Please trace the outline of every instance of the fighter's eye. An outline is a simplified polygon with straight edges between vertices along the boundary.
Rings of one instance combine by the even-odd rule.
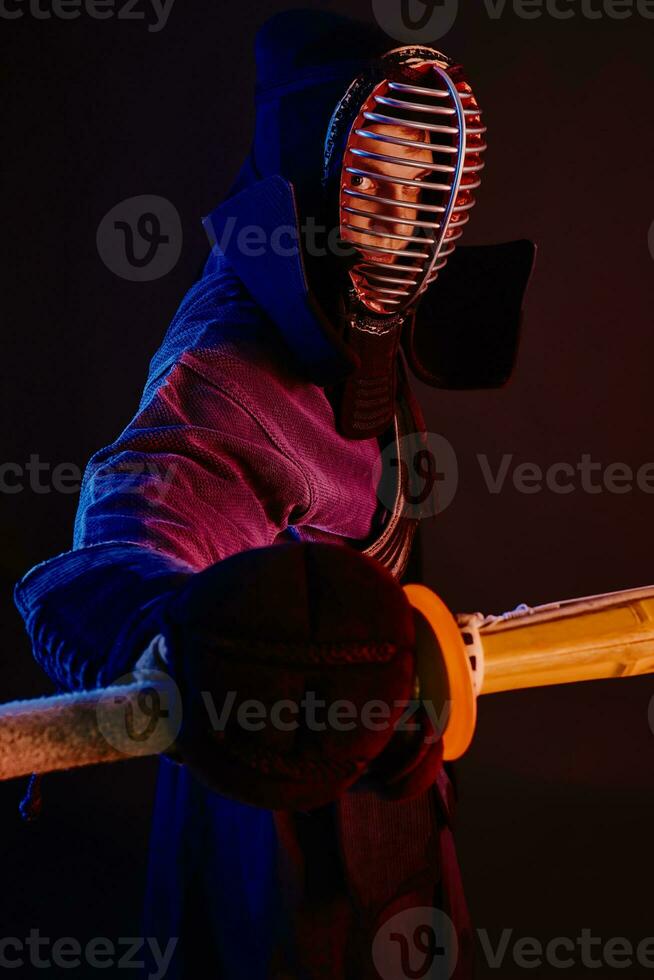
[[[373,188],[374,184],[372,180],[366,177],[360,175],[351,175],[350,182],[351,186],[359,188],[365,190],[369,190]]]

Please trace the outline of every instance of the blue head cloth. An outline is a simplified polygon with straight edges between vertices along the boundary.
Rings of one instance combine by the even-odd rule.
[[[298,229],[307,218],[326,228],[333,225],[335,216],[327,215],[322,180],[325,139],[333,112],[354,79],[377,57],[389,49],[389,38],[377,28],[327,12],[300,9],[277,14],[263,25],[256,38],[256,122],[252,149],[226,200],[204,220],[207,233],[254,299],[281,331],[302,372],[321,385],[346,376],[357,364],[357,358],[349,351],[332,319],[315,296],[320,280],[326,292],[333,293],[330,259],[316,262],[298,246],[294,255],[285,248],[266,247],[259,255],[239,246],[239,232],[256,226],[270,244],[281,229]]]
[[[334,110],[353,79],[365,69],[370,60],[383,54],[391,45],[388,37],[378,28],[325,11],[293,10],[278,14],[265,23],[258,33],[255,44],[257,77],[256,90],[256,123],[252,150],[231,192],[236,194],[258,180],[275,175],[283,177],[293,185],[301,215],[320,215],[322,208],[321,179],[325,136]]]

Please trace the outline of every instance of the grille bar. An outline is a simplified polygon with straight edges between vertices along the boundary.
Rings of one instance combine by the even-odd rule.
[[[411,94],[419,94],[434,97],[449,97],[450,93],[448,89],[435,89],[394,81],[388,84],[389,90],[398,91],[405,91]]]
[[[395,108],[407,109],[411,111],[429,113],[436,115],[447,115],[449,116],[456,115],[456,109],[451,106],[435,106],[422,103],[417,103],[409,102],[399,99],[390,98],[385,96],[375,96],[375,103]]]
[[[383,197],[354,190],[350,188],[344,188],[342,192],[346,195],[357,199],[361,199],[397,206],[398,203],[396,199]],[[414,202],[402,201],[402,207],[405,208],[433,213],[442,213],[446,210],[444,206],[440,205],[428,205]]]
[[[429,239],[422,236],[409,236],[387,231],[382,232],[372,228],[366,228],[348,223],[346,223],[342,226],[364,236],[385,239],[390,238],[408,242],[416,242],[427,245],[431,245],[435,243],[433,239]],[[364,248],[364,244],[354,243],[360,248]]]
[[[375,133],[370,130],[356,128],[355,134],[364,137],[374,139],[375,141],[414,148],[427,148],[432,152],[438,151],[449,154],[458,154],[458,148],[444,145],[438,147],[436,144],[413,140],[386,134]]]
[[[434,172],[455,173],[456,167],[442,164],[431,164],[423,161],[415,160],[354,148],[349,151],[357,157],[396,164],[405,167],[431,171]],[[424,143],[420,145],[425,149],[429,149],[429,145]]]
[[[398,223],[398,216],[386,215],[347,206],[343,206],[342,210],[348,213],[369,217],[374,217],[375,221],[394,223]],[[440,223],[417,220],[403,217],[400,223],[417,227],[422,227],[436,229],[441,227]]]
[[[398,125],[413,129],[418,128],[426,130],[430,132],[438,132],[453,135],[458,135],[459,129],[455,127],[422,122],[418,124],[413,120],[400,118],[369,111],[364,113],[364,118],[374,122],[398,126]]]
[[[436,184],[431,182],[418,179],[413,179],[388,176],[375,171],[370,171],[352,167],[345,167],[346,172],[350,173],[356,176],[362,176],[386,183],[396,184],[404,186],[423,188],[431,190],[437,190],[448,191],[452,190],[452,185]]]

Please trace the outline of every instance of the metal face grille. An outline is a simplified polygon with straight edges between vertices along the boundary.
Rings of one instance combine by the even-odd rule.
[[[406,80],[384,80],[376,85],[362,106],[350,130],[342,166],[339,198],[341,239],[355,246],[356,258],[349,274],[356,296],[365,308],[381,315],[409,310],[445,265],[463,231],[474,203],[474,191],[480,184],[485,131],[476,100],[460,69],[444,62],[424,61],[412,64]]]

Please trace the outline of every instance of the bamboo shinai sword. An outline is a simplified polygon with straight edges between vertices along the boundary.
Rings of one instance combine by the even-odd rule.
[[[451,761],[466,753],[476,726],[476,703],[479,696],[526,688],[654,673],[654,586],[640,588],[531,607],[523,606],[499,616],[453,615],[435,593],[421,584],[404,587],[416,614],[419,697],[432,702],[442,725],[445,758]],[[135,682],[98,690],[8,703],[0,707],[0,779],[157,754],[170,749],[180,728],[182,708],[179,691],[170,676],[156,671]]]

